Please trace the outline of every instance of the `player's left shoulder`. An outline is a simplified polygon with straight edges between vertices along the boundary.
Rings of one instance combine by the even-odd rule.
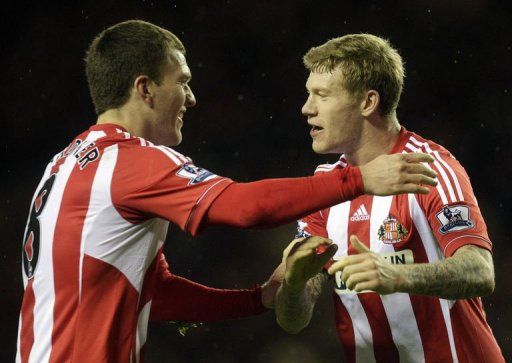
[[[436,172],[440,171],[441,173],[446,172],[450,174],[455,173],[455,174],[466,175],[466,172],[463,166],[460,162],[450,150],[434,141],[423,137],[419,135],[409,131],[407,135],[408,139],[405,145],[405,152],[420,152],[429,154],[434,158],[434,162],[431,164]]]

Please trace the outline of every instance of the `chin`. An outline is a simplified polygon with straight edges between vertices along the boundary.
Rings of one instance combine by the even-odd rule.
[[[315,153],[320,154],[325,154],[329,153],[328,149],[323,145],[319,145],[318,143],[313,142],[312,144],[312,148]]]

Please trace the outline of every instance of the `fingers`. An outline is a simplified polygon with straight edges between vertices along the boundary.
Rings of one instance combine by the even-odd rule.
[[[398,186],[397,194],[403,193],[420,194],[429,194],[430,190],[428,187],[425,187],[417,184],[407,183],[409,184],[404,184],[399,187]]]
[[[400,154],[402,155],[402,159],[410,163],[414,163],[427,162],[427,163],[434,162],[434,158],[428,154],[422,153],[408,153],[404,154]]]
[[[330,244],[325,251],[318,255],[319,264],[322,266],[323,266],[333,257],[336,252],[338,248],[339,247],[335,244]]]
[[[349,290],[354,290],[358,284],[370,281],[376,280],[378,277],[378,272],[376,271],[364,271],[362,272],[354,273],[349,276],[349,277],[345,279],[345,284]]]
[[[419,163],[408,163],[406,169],[408,173],[413,174],[422,174],[431,178],[435,178],[437,177],[437,173],[426,165]]]
[[[362,253],[371,252],[369,248],[364,245],[358,238],[356,235],[351,235],[350,238],[351,245],[360,253]]]
[[[290,242],[283,252],[283,259],[286,259],[290,253],[293,248],[295,247],[298,242],[300,242],[306,238],[297,238],[299,239],[295,239]]]
[[[333,263],[328,269],[328,273],[332,275],[333,274],[338,271],[343,271],[346,266],[357,264],[363,261],[367,258],[367,254],[356,254],[358,255],[353,255],[347,256],[340,260]]]
[[[378,287],[379,289],[379,284],[378,280],[371,280],[369,281],[365,281],[357,283],[352,290],[356,292],[359,292],[367,290],[373,291],[377,291]]]
[[[375,263],[371,260],[367,259],[359,263],[351,265],[345,267],[341,275],[342,281],[346,281],[352,276],[355,274],[375,270]]]
[[[323,237],[317,236],[313,236],[308,238],[302,243],[301,249],[315,249],[322,245],[326,245],[327,246],[332,244],[332,240]]]
[[[407,183],[408,182],[420,185],[426,185],[437,186],[437,180],[434,179],[421,174],[410,174],[405,178]]]

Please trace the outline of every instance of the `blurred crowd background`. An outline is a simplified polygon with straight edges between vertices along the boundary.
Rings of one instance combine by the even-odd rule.
[[[197,165],[242,182],[262,178],[310,175],[317,164],[336,161],[336,156],[319,156],[312,153],[308,127],[300,109],[306,97],[304,85],[307,77],[301,58],[309,48],[346,33],[368,32],[388,38],[406,60],[406,85],[397,115],[404,126],[447,147],[465,165],[494,243],[496,291],[484,300],[489,322],[506,357],[512,360],[512,251],[511,240],[512,210],[512,148],[510,140],[512,133],[512,8],[510,3],[480,0],[424,1],[196,1],[106,1],[11,3],[3,6],[0,105],[2,114],[0,216],[0,308],[3,326],[0,330],[0,362],[14,361],[19,309],[22,297],[21,260],[22,236],[32,194],[49,159],[96,120],[83,72],[83,54],[95,34],[117,22],[138,17],[173,31],[185,43],[197,105],[186,113],[183,144],[175,149],[193,158]],[[272,313],[241,320],[200,326],[181,337],[175,324],[150,324],[147,352],[147,362],[292,362],[299,363],[344,361],[333,322],[331,293],[323,294],[310,327],[297,336],[288,336],[277,327]],[[207,285],[224,288],[245,288],[265,281],[280,260],[283,247],[294,237],[294,224],[270,230],[245,231],[224,229],[209,230],[195,240],[171,226],[165,250],[173,272]]]

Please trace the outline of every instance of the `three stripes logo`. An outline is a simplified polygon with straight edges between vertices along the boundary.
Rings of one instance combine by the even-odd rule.
[[[354,214],[350,217],[350,221],[354,222],[361,221],[365,221],[370,219],[370,215],[368,214],[364,204],[361,204],[361,205]]]

